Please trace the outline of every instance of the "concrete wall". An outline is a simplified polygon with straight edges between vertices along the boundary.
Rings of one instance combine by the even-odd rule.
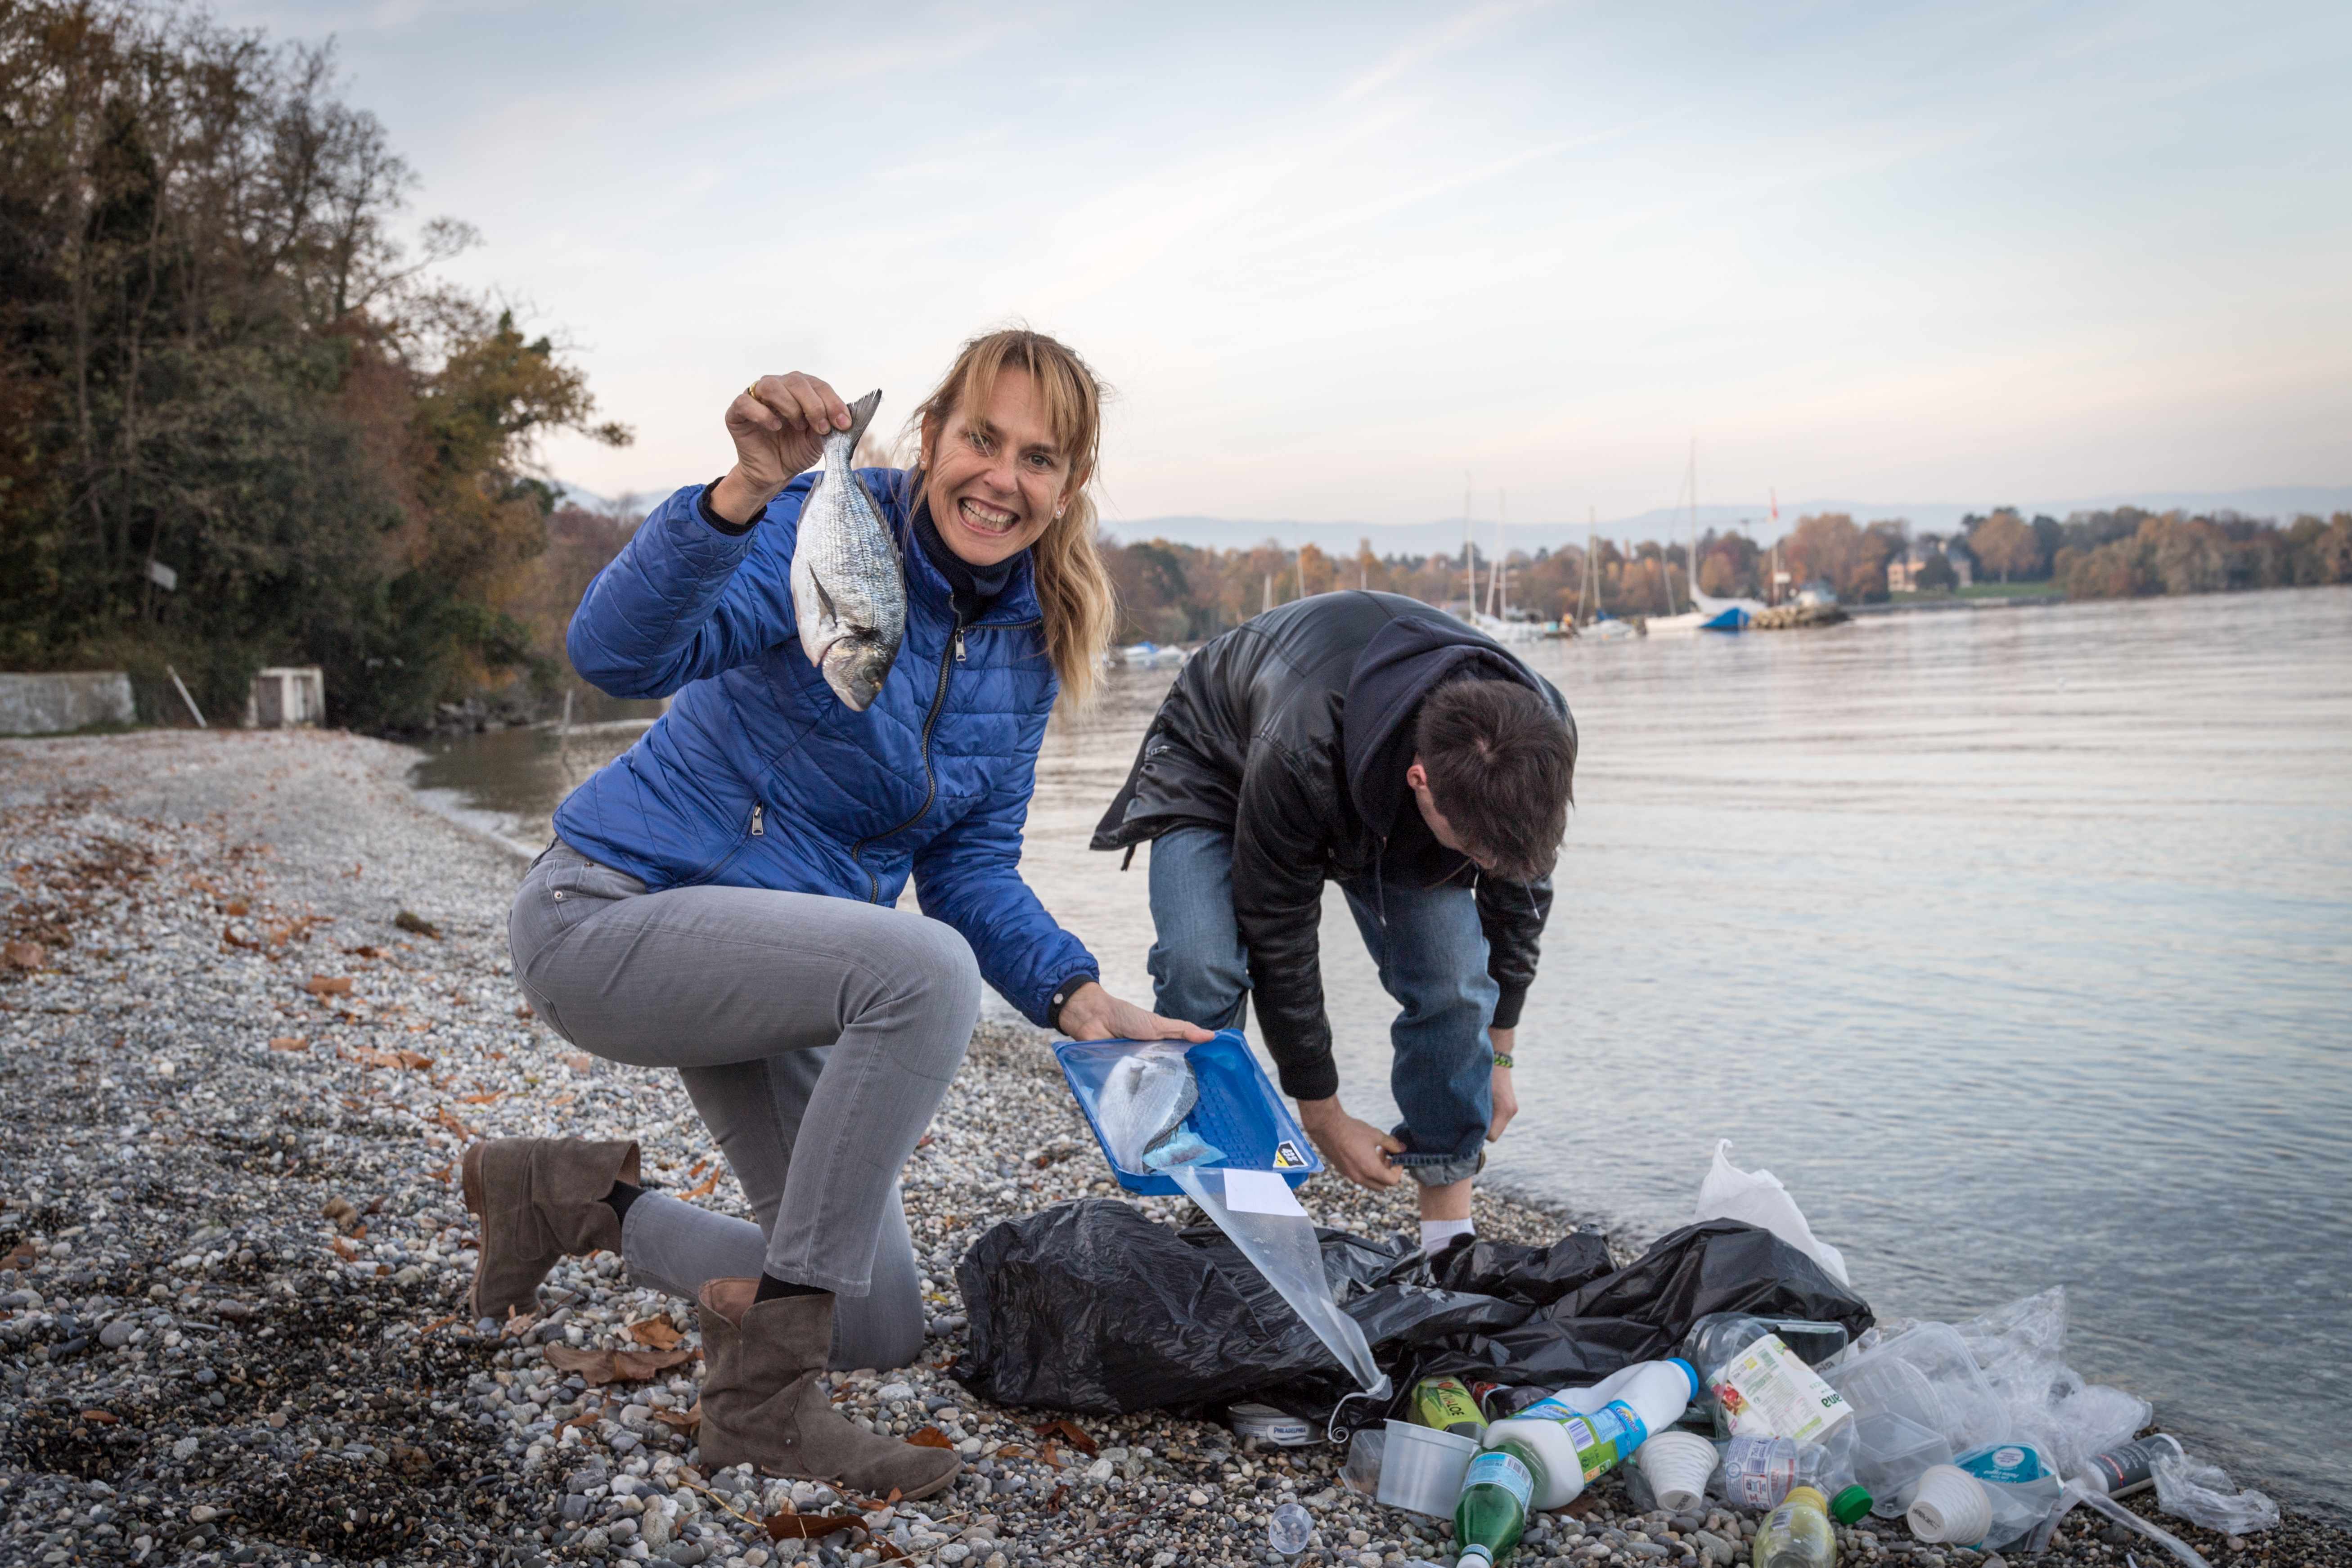
[[[57,733],[100,722],[131,723],[136,720],[132,692],[127,673],[114,671],[26,675],[0,673],[0,734],[18,735]]]

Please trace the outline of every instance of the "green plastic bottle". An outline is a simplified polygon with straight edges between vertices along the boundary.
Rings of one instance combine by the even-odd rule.
[[[1834,1568],[1837,1559],[1836,1537],[1822,1493],[1810,1486],[1798,1486],[1769,1514],[1757,1533],[1751,1555],[1755,1568]]]
[[[1532,1446],[1507,1439],[1472,1458],[1456,1501],[1455,1531],[1459,1551],[1456,1568],[1473,1568],[1507,1560],[1523,1534],[1531,1499],[1544,1490],[1548,1478],[1544,1460]]]

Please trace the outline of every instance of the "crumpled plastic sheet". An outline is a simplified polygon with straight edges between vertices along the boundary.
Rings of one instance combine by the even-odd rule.
[[[2160,1510],[2170,1516],[2229,1535],[2240,1536],[2277,1527],[2281,1518],[2277,1504],[2263,1492],[2251,1489],[2237,1491],[2230,1476],[2220,1468],[2167,1455],[2150,1467]]]
[[[2047,1452],[2063,1476],[2079,1475],[2090,1456],[2126,1441],[2154,1418],[2149,1402],[2111,1386],[2088,1384],[2063,1361],[2068,1313],[2065,1289],[2062,1285],[2001,1307],[1956,1327],[2009,1417],[2012,1436],[2034,1442]]]

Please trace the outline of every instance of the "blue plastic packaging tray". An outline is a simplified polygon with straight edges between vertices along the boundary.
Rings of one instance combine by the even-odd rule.
[[[1223,1152],[1224,1158],[1214,1166],[1278,1171],[1294,1188],[1324,1166],[1238,1031],[1225,1030],[1185,1051],[1200,1089],[1200,1100],[1183,1125]],[[1107,1148],[1097,1115],[1099,1093],[1115,1061],[1150,1042],[1109,1040],[1087,1042],[1065,1041],[1054,1047],[1065,1076],[1120,1187],[1138,1194],[1172,1195],[1182,1190],[1171,1177],[1155,1171],[1130,1171],[1118,1164]]]

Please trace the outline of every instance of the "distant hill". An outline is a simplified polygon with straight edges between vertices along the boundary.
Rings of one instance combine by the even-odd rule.
[[[1776,527],[1769,502],[1701,505],[1698,524],[1717,531],[1742,528],[1765,543],[1790,530],[1801,516],[1826,512],[1847,512],[1859,522],[1901,518],[1921,531],[1949,531],[1967,515],[2011,505],[2029,517],[2041,512],[2063,519],[2072,512],[2132,505],[2160,511],[2176,508],[2207,513],[2226,510],[2284,521],[2305,511],[2324,517],[2352,510],[2352,486],[2260,488],[2220,492],[2154,491],[2053,500],[2010,493],[1979,502],[1888,502],[1829,500],[1781,502]],[[1124,542],[1162,538],[1180,543],[1222,549],[1254,547],[1272,539],[1287,549],[1311,542],[1328,552],[1350,555],[1366,538],[1379,555],[1455,552],[1461,549],[1465,524],[1459,517],[1402,524],[1237,519],[1184,514],[1106,520],[1104,530]],[[1690,528],[1687,509],[1658,509],[1598,522],[1602,536],[1620,541],[1680,539]],[[1512,521],[1507,535],[1510,548],[1528,551],[1583,542],[1588,529],[1581,521]],[[557,487],[564,501],[593,510],[646,510],[666,489],[611,498],[561,481]],[[1495,523],[1492,516],[1474,521],[1481,540],[1490,549]]]

